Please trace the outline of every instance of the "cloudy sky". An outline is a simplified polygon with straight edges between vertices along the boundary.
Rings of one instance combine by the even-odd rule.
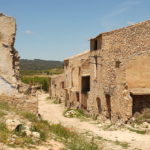
[[[97,35],[102,32],[113,30],[121,27],[131,25],[135,23],[150,19],[150,0],[0,0],[0,12],[2,12],[9,16],[15,17],[17,22],[17,34],[15,47],[19,51],[21,58],[33,59],[35,58],[51,60],[62,60],[65,58],[89,49],[89,39]]]

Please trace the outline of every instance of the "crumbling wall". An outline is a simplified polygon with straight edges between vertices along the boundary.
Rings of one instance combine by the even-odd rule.
[[[3,15],[5,14],[0,14],[0,94],[7,94],[11,95],[16,93],[14,92],[17,92],[17,90],[19,82],[19,59],[18,52],[15,50],[14,45],[16,33],[16,22],[14,18]]]
[[[65,100],[65,83],[64,74],[59,74],[61,75],[54,75],[50,77],[49,90],[50,96],[51,98],[55,98],[59,99],[59,100],[64,102]]]
[[[88,74],[89,76],[89,71],[87,66],[89,66],[89,61],[87,64],[87,60],[89,60],[90,51],[86,51],[84,52],[79,54],[64,60],[65,79],[66,89],[65,87],[66,92],[67,106],[70,107],[81,107],[82,103],[82,98],[83,96],[81,94],[81,80],[82,76],[86,75]],[[83,67],[84,66],[86,67]]]

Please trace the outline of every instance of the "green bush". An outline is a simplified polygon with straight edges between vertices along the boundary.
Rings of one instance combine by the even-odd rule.
[[[27,84],[36,85],[41,85],[43,90],[45,91],[49,91],[48,90],[49,82],[48,84],[49,80],[48,77],[38,77],[34,76],[36,77],[32,76],[34,77],[22,76],[21,80],[23,80],[21,81]]]

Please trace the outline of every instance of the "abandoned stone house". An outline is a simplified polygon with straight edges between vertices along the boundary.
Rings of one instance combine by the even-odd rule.
[[[30,95],[25,95],[24,92],[28,89],[28,85],[24,85],[20,80],[19,73],[19,57],[18,53],[15,49],[14,47],[16,32],[16,22],[14,18],[6,16],[7,15],[1,14],[0,15],[0,101],[5,101],[11,105],[13,105],[17,108],[23,110],[35,113],[39,112],[38,111],[38,105],[37,98],[33,98],[31,99]]]
[[[14,18],[3,15],[5,14],[0,14],[0,94],[5,94],[10,95],[14,94],[19,90],[17,90],[19,82],[19,58],[18,53],[15,49],[14,46],[16,31],[16,22]]]
[[[49,89],[50,97],[52,98],[56,98],[60,100],[61,101],[65,101],[65,85],[64,78],[64,74],[59,74],[61,75],[54,75],[50,77],[49,85]]]
[[[105,119],[107,118],[113,121],[120,119],[126,120],[132,117],[135,112],[141,112],[145,108],[150,108],[150,20],[109,32],[102,33],[96,37],[90,40],[90,51],[72,57],[64,60],[64,67],[65,73],[64,77],[65,91],[65,96],[66,102],[69,107],[73,106],[85,109],[88,113],[97,115]]]
[[[64,63],[65,81],[65,92],[66,98],[65,98],[67,102],[66,103],[67,106],[69,107],[73,107],[73,106],[77,107],[81,107],[81,104],[86,110],[86,104],[83,104],[86,102],[83,99],[84,98],[82,94],[81,96],[82,88],[82,80],[81,82],[82,77],[86,80],[90,75],[90,71],[89,73],[90,68],[89,59],[90,51],[86,51],[82,53],[66,59],[65,58]],[[85,86],[84,88],[86,88]],[[82,98],[81,97],[82,95]]]

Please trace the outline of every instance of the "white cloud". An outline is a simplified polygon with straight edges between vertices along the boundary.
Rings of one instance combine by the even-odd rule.
[[[30,30],[26,30],[25,32],[24,30],[24,33],[29,35],[34,33]]]

